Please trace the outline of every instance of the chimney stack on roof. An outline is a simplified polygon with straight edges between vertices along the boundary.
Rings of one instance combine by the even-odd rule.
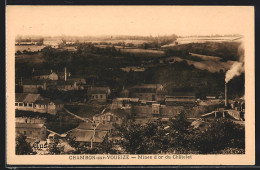
[[[225,83],[225,107],[229,106],[228,105],[228,100],[227,87],[227,83]]]

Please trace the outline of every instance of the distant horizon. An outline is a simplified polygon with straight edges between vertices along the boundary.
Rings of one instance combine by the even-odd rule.
[[[6,11],[8,30],[16,34],[31,36],[37,35],[44,36],[102,36],[107,35],[114,36],[118,35],[137,36],[161,36],[174,34],[178,36],[194,36],[217,35],[224,35],[239,34],[243,35],[247,34],[246,30],[247,26],[247,21],[243,19],[250,16],[251,7],[231,6],[8,6]]]
[[[177,38],[188,37],[222,37],[235,36],[233,37],[239,36],[243,37],[245,35],[239,34],[233,33],[235,34],[219,34],[201,35],[187,35],[183,36],[175,34],[171,34],[153,35],[135,35],[117,34],[107,34],[89,35],[81,35],[83,36],[77,35],[32,35],[28,34],[24,35],[19,34],[15,36],[17,38],[24,37],[22,38],[26,37],[30,38],[34,37],[38,37],[42,38],[46,37],[50,38],[49,37],[53,38],[60,37],[73,37],[77,38],[77,37],[81,38],[88,37],[101,37],[99,38],[106,37],[122,37],[126,36],[131,37],[158,37],[171,36],[175,35]]]

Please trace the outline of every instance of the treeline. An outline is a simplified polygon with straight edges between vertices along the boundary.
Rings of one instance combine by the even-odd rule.
[[[99,144],[95,144],[92,149],[90,143],[84,143],[76,142],[74,136],[67,136],[68,143],[75,149],[67,154],[113,154],[117,153],[122,154],[245,154],[245,129],[242,125],[236,124],[230,120],[222,118],[212,120],[204,121],[202,126],[194,127],[187,119],[183,112],[175,116],[175,119],[171,119],[170,122],[164,122],[159,120],[142,125],[131,121],[125,123],[116,131],[112,132],[111,137],[121,138],[116,143],[106,137],[103,142]],[[115,148],[121,148],[120,150],[116,150]]]
[[[165,154],[169,153],[182,154],[245,154],[245,128],[240,125],[236,124],[230,120],[226,119],[216,119],[211,122],[208,122],[208,126],[204,129],[199,127],[200,128],[194,128],[191,124],[186,118],[184,113],[181,113],[171,120],[169,124],[166,124],[160,121],[153,122],[142,125],[131,122],[123,125],[120,129],[122,139],[121,145],[126,152],[130,154]]]

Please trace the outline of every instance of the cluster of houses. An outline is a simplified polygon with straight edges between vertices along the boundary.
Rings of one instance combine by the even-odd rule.
[[[89,147],[95,147],[95,144],[102,143],[105,139],[112,140],[116,140],[117,137],[113,137],[109,134],[115,130],[116,125],[120,126],[131,117],[141,121],[150,119],[153,120],[159,117],[164,118],[169,118],[173,117],[186,107],[192,107],[196,105],[196,97],[194,92],[178,92],[170,93],[160,84],[139,84],[122,90],[119,97],[110,100],[111,107],[108,112],[97,114],[93,116],[91,121],[85,121],[81,123],[75,128],[69,131],[65,136],[69,134],[74,137],[77,142],[89,143]],[[102,105],[107,104],[111,94],[111,90],[108,86],[103,87],[90,85],[86,85],[85,79],[81,78],[72,78],[65,68],[64,72],[58,73],[51,71],[49,73],[40,75],[34,74],[32,80],[23,80],[22,85],[23,89],[23,93],[16,93],[15,98],[15,108],[18,110],[46,113],[55,115],[64,108],[64,104],[60,101],[42,97],[39,90],[47,90],[51,88],[56,88],[57,90],[64,91],[87,89],[86,94],[89,102],[97,102]],[[16,119],[16,135],[21,134],[25,135],[30,139],[44,141],[54,137],[54,132],[47,136],[47,130],[43,122],[24,118],[20,120]]]
[[[61,101],[57,100],[51,100],[48,98],[43,98],[40,94],[26,93],[16,93],[15,96],[15,109],[19,110],[36,112],[43,113],[48,113],[54,115],[64,107],[64,105]]]
[[[56,73],[51,70],[50,71],[50,72],[43,73],[42,70],[40,74],[35,72],[33,68],[33,74],[32,79],[28,79],[22,80],[19,81],[19,85],[22,86],[23,92],[26,93],[38,93],[42,90],[56,89],[62,91],[81,90],[83,90],[86,84],[86,82],[84,78],[73,78],[69,72],[68,74],[65,66],[64,72],[60,72]]]
[[[15,119],[16,127],[15,125],[16,132],[16,136],[18,136],[21,134],[22,134],[27,137],[27,140],[33,142],[39,140],[46,140],[47,130],[46,126],[45,125],[46,120],[45,119],[24,117],[16,117]]]
[[[46,119],[42,118],[17,117],[15,118],[16,124],[15,128],[16,130],[16,136],[22,134],[27,137],[27,141],[31,142],[32,146],[36,142],[41,143],[45,143],[49,144],[55,139],[66,140],[66,136],[71,136],[76,142],[85,143],[89,144],[89,147],[94,147],[98,144],[102,143],[105,139],[110,140],[114,140],[110,135],[115,129],[115,124],[120,125],[126,120],[124,116],[121,116],[116,113],[107,112],[92,116],[92,121],[84,121],[80,123],[77,127],[63,134],[59,134],[50,130],[46,126]]]

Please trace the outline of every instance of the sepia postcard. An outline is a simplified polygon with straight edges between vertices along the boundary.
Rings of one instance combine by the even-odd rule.
[[[74,6],[6,5],[6,157],[6,165],[17,165],[255,165],[255,87],[254,6]]]

